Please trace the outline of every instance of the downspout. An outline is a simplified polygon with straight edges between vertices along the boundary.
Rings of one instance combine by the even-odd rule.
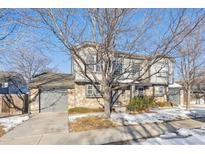
[[[39,89],[39,114],[41,111],[41,89]]]

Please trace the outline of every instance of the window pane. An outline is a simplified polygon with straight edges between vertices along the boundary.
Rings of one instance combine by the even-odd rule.
[[[140,64],[135,64],[133,63],[131,67],[131,75],[138,77],[140,72]]]
[[[96,89],[96,93],[95,92],[96,96],[100,96],[100,92],[98,90],[100,90],[100,85],[96,85],[97,89]],[[97,89],[99,89],[97,90]]]
[[[87,58],[87,64],[88,68],[92,71],[94,71],[94,70],[95,66],[94,68],[95,64],[95,56],[93,56],[89,55]]]

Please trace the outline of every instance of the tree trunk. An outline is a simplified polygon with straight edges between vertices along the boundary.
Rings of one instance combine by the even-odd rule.
[[[191,89],[189,85],[187,91],[187,96],[186,109],[188,112],[190,110],[190,106],[191,96]]]
[[[105,91],[104,96],[104,110],[106,118],[110,118],[111,112],[111,106],[110,103],[111,105],[111,101],[110,92],[109,91]]]

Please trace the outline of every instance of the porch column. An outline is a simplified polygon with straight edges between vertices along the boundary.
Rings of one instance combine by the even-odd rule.
[[[131,90],[130,88],[131,92],[131,99],[134,98],[135,94],[135,85],[131,85]]]
[[[184,92],[181,88],[180,91],[180,106],[184,106]]]

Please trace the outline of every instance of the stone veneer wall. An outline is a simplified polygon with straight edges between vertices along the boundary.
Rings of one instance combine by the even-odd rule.
[[[128,89],[124,90],[125,91],[121,94],[123,95],[120,95],[119,100],[121,104],[121,106],[125,106],[128,105],[128,104],[130,100],[130,94],[131,96],[130,91],[131,90]]]
[[[31,89],[30,92],[30,98],[29,111],[32,113],[39,113],[39,90],[37,89]]]
[[[97,108],[101,108],[102,106],[99,104],[103,104],[103,99],[101,98],[92,98],[86,97],[85,85],[83,84],[75,84],[75,88],[73,89],[69,89],[68,92],[68,108],[79,107]],[[126,89],[119,98],[119,103],[120,101],[121,106],[127,106],[130,100],[130,90],[128,89]],[[149,87],[145,89],[145,95],[149,96],[153,96],[153,87]],[[166,95],[162,96],[164,97],[155,97],[156,101],[166,101]]]
[[[101,98],[95,99],[97,98],[90,98],[86,97],[85,85],[83,84],[75,84],[75,85],[74,89],[69,89],[68,94],[68,108],[79,107],[97,108],[99,108],[103,107],[99,104],[103,104],[103,99]]]

